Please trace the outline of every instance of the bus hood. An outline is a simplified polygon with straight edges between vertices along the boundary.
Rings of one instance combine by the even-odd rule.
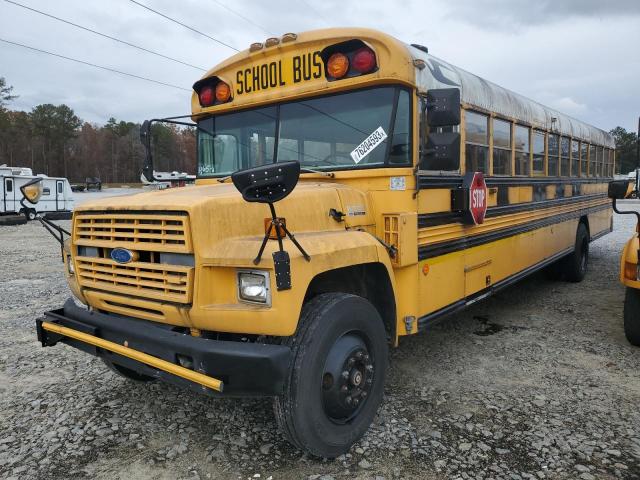
[[[76,209],[76,214],[87,212],[140,213],[169,214],[179,211],[188,213],[193,237],[196,246],[234,237],[263,236],[265,231],[265,219],[271,218],[268,204],[246,202],[231,183],[210,185],[197,185],[142,193],[134,195],[111,197],[85,203]],[[322,182],[301,181],[287,198],[275,204],[277,216],[285,218],[288,229],[295,233],[336,230],[373,224],[373,215],[365,193],[342,184]],[[344,214],[343,220],[339,221],[330,215],[331,209]]]

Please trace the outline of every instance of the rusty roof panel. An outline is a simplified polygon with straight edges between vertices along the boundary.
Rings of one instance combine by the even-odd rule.
[[[437,58],[414,47],[407,46],[414,58],[426,61],[426,68],[416,70],[416,82],[419,89],[424,91],[436,88],[447,88],[456,87],[461,89],[461,99],[463,103],[496,113],[507,118],[512,118],[542,129],[548,129],[561,134],[578,138],[609,147],[615,148],[615,143],[612,135],[605,131],[597,128],[493,83]]]

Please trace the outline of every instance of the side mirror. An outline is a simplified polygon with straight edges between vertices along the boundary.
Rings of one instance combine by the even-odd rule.
[[[456,132],[431,132],[428,136],[425,152],[420,164],[421,169],[430,170],[442,170],[449,171],[458,169],[460,160],[460,134]]]
[[[460,90],[457,88],[448,88],[444,89],[433,89],[428,91],[426,96],[427,100],[426,106],[427,114],[427,123],[430,127],[451,126],[460,125],[461,119]]]
[[[142,173],[142,181],[152,182],[154,179],[154,173],[153,160],[151,150],[151,133],[150,129],[151,123],[149,120],[145,120],[142,124],[140,128],[140,139],[145,149],[145,158]]]
[[[235,186],[242,195],[244,200],[248,202],[255,202],[272,204],[288,196],[295,187],[298,181],[300,173],[300,164],[296,161],[290,161],[261,166],[238,171],[232,174],[231,178]]]
[[[614,180],[609,183],[608,190],[608,197],[612,199],[623,199],[626,197],[630,184],[629,180]]]
[[[285,219],[277,216],[275,210],[274,203],[288,196],[294,189],[298,181],[300,173],[300,164],[296,161],[275,163],[234,172],[231,176],[234,185],[242,195],[244,200],[248,202],[268,203],[271,214],[271,221],[265,227],[265,234],[258,253],[253,262],[257,266],[260,262],[268,241],[274,232],[277,240],[279,250],[272,253],[274,264],[276,286],[277,290],[286,290],[291,288],[291,281],[290,258],[288,252],[283,249],[283,238],[288,237],[301,253],[305,260],[310,261],[310,257],[287,228]]]
[[[38,203],[43,193],[43,187],[41,178],[36,178],[21,186],[20,189],[24,198],[22,201],[26,200],[31,203],[34,204]]]
[[[140,130],[140,138],[141,142],[147,149],[150,144],[150,124],[149,120],[145,120],[142,124]]]

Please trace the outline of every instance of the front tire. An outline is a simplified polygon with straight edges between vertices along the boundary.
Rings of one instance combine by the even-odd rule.
[[[624,307],[624,327],[625,335],[630,344],[636,346],[640,346],[640,290],[627,287],[626,289]]]
[[[275,399],[274,409],[277,422],[282,432],[293,445],[319,457],[333,458],[347,452],[354,443],[364,435],[374,418],[382,399],[388,359],[388,350],[385,331],[382,319],[373,305],[362,297],[340,293],[329,293],[316,296],[304,306],[296,333],[284,342],[292,348],[293,355],[284,394]]]

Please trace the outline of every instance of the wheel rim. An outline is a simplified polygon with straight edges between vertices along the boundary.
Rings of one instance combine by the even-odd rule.
[[[367,401],[373,384],[374,372],[374,359],[361,335],[355,332],[350,332],[343,335],[335,341],[328,354],[321,379],[321,388],[324,412],[331,421],[342,424],[346,423],[358,415]]]

